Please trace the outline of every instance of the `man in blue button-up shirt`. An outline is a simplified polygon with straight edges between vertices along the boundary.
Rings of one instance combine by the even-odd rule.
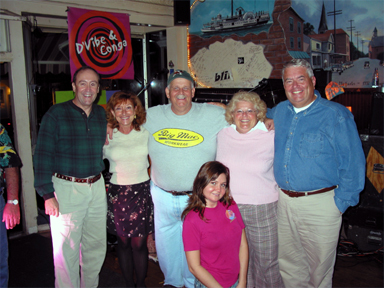
[[[283,70],[283,83],[288,100],[281,103],[268,112],[268,117],[275,119],[275,149],[274,172],[276,180],[280,188],[278,208],[279,264],[285,287],[332,287],[332,278],[342,217],[342,213],[350,206],[357,205],[359,198],[359,194],[364,187],[365,173],[365,158],[362,146],[352,114],[343,105],[323,99],[315,88],[316,81],[309,63],[304,60],[291,60]]]

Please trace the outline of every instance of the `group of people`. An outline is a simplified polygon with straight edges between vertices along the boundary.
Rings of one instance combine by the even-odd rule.
[[[128,92],[116,92],[108,102],[106,111],[94,103],[100,87],[100,75],[91,67],[81,67],[74,75],[72,85],[75,96],[73,100],[52,106],[42,120],[34,157],[35,183],[36,191],[45,199],[45,211],[50,217],[54,258],[56,287],[97,287],[99,273],[106,254],[106,230],[116,233],[118,241],[118,259],[128,287],[144,287],[148,261],[146,238],[150,233],[155,232],[158,260],[165,279],[165,287],[331,287],[342,213],[349,207],[357,204],[359,195],[364,186],[365,170],[365,158],[352,114],[342,105],[323,99],[315,89],[316,80],[309,64],[302,60],[292,60],[283,69],[283,81],[287,99],[270,110],[256,93],[241,91],[235,94],[225,109],[206,103],[192,102],[195,92],[194,81],[186,71],[177,70],[169,76],[165,93],[171,104],[152,107],[145,111],[136,95]],[[101,172],[105,169],[103,159],[108,159],[112,176],[107,192]],[[148,170],[150,156],[151,174],[149,179]],[[132,281],[135,270],[136,282]]]
[[[150,137],[149,155],[162,159],[163,171],[153,166],[151,192],[154,200],[155,232],[160,265],[165,277],[165,284],[176,287],[332,287],[332,279],[342,215],[348,207],[358,204],[359,194],[364,189],[365,171],[365,156],[352,114],[342,105],[323,99],[315,87],[316,81],[310,64],[303,60],[292,60],[283,69],[282,78],[287,99],[272,109],[267,109],[266,105],[257,94],[241,91],[235,94],[226,108],[225,117],[226,123],[222,123],[224,112],[209,104],[192,103],[195,91],[190,75],[184,71],[177,71],[169,78],[166,92],[171,104],[148,109],[148,113],[161,110],[148,126]],[[214,140],[210,149],[198,150],[200,144]],[[274,132],[266,120],[266,116],[274,120]],[[195,112],[204,111],[204,115]]]

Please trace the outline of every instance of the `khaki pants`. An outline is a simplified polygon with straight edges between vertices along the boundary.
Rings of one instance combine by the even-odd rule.
[[[106,252],[106,216],[107,208],[105,187],[103,178],[92,184],[75,183],[53,177],[52,178],[54,185],[56,197],[58,201],[60,214],[59,217],[50,216],[55,272],[55,287],[98,287],[98,276],[104,260]]]
[[[280,190],[279,194],[278,209],[278,230],[279,252],[279,265],[281,274],[285,287],[290,288],[309,287],[332,287],[332,279],[338,241],[342,217],[334,201],[334,190],[325,193],[295,198],[289,197]]]

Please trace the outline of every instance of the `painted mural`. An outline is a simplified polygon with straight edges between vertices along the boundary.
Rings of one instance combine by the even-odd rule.
[[[258,34],[263,31],[268,31],[272,23],[271,15],[274,7],[274,0],[257,1],[243,0],[208,0],[204,1],[197,1],[193,6],[191,12],[191,24],[189,28],[190,34],[198,35],[205,38],[208,38],[216,34],[223,36],[235,34],[244,36],[249,33]]]
[[[274,0],[259,1],[229,0],[207,0],[205,1],[193,1],[191,12],[191,24],[189,28],[190,40],[190,46],[196,48],[196,43],[201,49],[192,49],[190,56],[190,67],[196,77],[199,84],[204,87],[254,87],[261,79],[269,77],[272,71],[272,66],[265,57],[264,52],[265,45],[258,43],[257,44],[245,39],[261,33],[267,34],[273,23],[272,16],[274,5]]]
[[[323,46],[325,38],[322,39],[322,35],[330,35],[334,36],[336,27],[336,40],[333,36],[332,41],[336,41],[336,50],[329,53],[324,53],[324,51],[319,51],[314,47],[310,47],[309,51],[311,63],[314,69],[323,69],[330,72],[332,81],[346,88],[371,88],[377,86],[382,85],[384,78],[384,20],[383,16],[384,10],[384,1],[380,0],[367,0],[363,1],[359,0],[292,0],[292,8],[305,20],[306,26],[310,31],[307,36],[312,43],[320,41]],[[325,14],[325,21],[322,20],[322,15],[323,9]],[[320,23],[325,27],[325,31],[321,31]]]
[[[189,28],[188,46],[189,50],[189,67],[199,87],[236,88],[251,88],[256,86],[262,78],[281,79],[281,70],[284,64],[293,58],[303,58],[310,62],[313,68],[329,72],[331,80],[346,88],[369,88],[383,84],[384,77],[384,21],[382,17],[384,10],[384,1],[380,0],[323,0],[310,0],[306,1],[296,0],[191,0],[191,24]],[[336,10],[336,17],[332,14]]]

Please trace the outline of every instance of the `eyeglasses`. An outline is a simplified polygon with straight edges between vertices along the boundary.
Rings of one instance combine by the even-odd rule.
[[[244,111],[240,109],[238,110],[237,110],[234,112],[236,116],[240,116],[244,114],[249,115],[254,115],[256,114],[256,110],[249,109],[245,111]]]

